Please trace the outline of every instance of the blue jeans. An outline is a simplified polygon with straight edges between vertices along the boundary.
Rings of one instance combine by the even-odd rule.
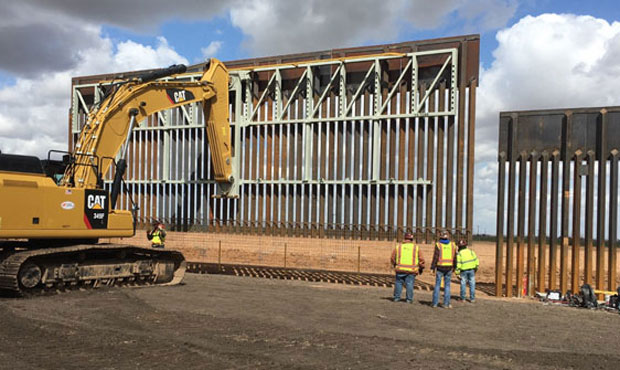
[[[472,268],[472,270],[462,271],[460,274],[461,281],[460,290],[460,298],[465,301],[466,291],[466,285],[469,281],[470,293],[470,300],[475,300],[475,272]]]
[[[413,292],[413,287],[416,276],[414,274],[404,273],[396,273],[393,301],[399,301],[401,296],[402,288],[404,282],[406,289],[406,298],[407,302],[412,302],[414,293]]]
[[[438,269],[436,271],[436,280],[433,293],[432,302],[432,306],[437,306],[439,302],[439,298],[441,282],[442,278],[444,279],[444,306],[448,306],[450,303],[450,285],[452,270],[444,272]]]

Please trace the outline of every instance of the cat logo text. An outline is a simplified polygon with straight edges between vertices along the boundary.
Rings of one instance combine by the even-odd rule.
[[[180,89],[166,89],[167,97],[171,104],[178,104],[195,100],[195,96],[191,91]]]
[[[106,205],[106,200],[107,196],[105,195],[99,195],[89,194],[87,197],[87,205],[88,209],[95,210],[104,210]]]

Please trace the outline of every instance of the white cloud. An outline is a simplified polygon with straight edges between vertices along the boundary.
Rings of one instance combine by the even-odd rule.
[[[517,0],[506,0],[502,1],[492,0],[481,0],[471,1],[461,0],[461,6],[458,11],[459,15],[467,22],[466,28],[479,32],[483,32],[488,30],[495,29],[505,26],[509,20],[513,17],[517,9],[518,4]]]
[[[396,38],[401,31],[412,29],[434,29],[445,25],[451,15],[465,23],[465,27],[479,32],[503,26],[513,16],[516,9],[516,0],[482,0],[482,4],[465,0],[386,0],[382,1],[370,0],[305,0],[300,2],[272,0],[250,1],[245,0],[230,8],[231,21],[246,35],[245,45],[254,55],[263,55],[289,53],[353,46],[370,42],[387,42]]]
[[[227,7],[234,8],[238,0],[135,0],[128,1],[124,0],[89,1],[79,0],[0,0],[0,4],[4,8],[16,3],[31,6],[35,12],[44,12],[48,14],[65,14],[76,20],[82,20],[89,23],[98,24],[104,23],[142,32],[153,32],[164,22],[172,19],[195,20],[206,20],[222,14]]]
[[[201,52],[204,59],[209,58],[216,56],[218,52],[223,44],[223,42],[221,41],[211,41],[207,47],[203,48],[201,48]]]
[[[508,21],[514,16],[518,6],[517,0],[437,0],[433,1],[423,0],[412,0],[402,3],[406,11],[396,13],[397,16],[402,16],[403,12],[407,18],[413,25],[413,27],[421,29],[434,29],[445,24],[448,19],[447,15],[454,14],[456,18],[465,22],[465,31],[480,33],[505,26]],[[377,6],[382,6],[382,2],[377,2]]]
[[[0,8],[2,12],[0,19],[0,43],[3,51],[0,55],[0,71],[4,71],[16,76],[31,78],[46,73],[69,70],[77,67],[83,61],[80,54],[85,50],[95,49],[102,46],[103,39],[99,35],[103,24],[116,26],[140,32],[155,32],[164,21],[176,18],[187,20],[208,20],[219,14],[228,6],[234,6],[234,2],[227,1],[163,0],[111,0],[103,1],[57,0],[53,1],[41,0],[0,0]],[[147,52],[143,59],[148,60],[154,55],[150,51],[133,45],[127,45],[128,50],[119,50],[119,58],[123,58],[123,54]],[[161,60],[166,50],[166,45],[155,50]],[[140,62],[134,55],[126,55],[127,61]]]
[[[338,1],[310,0],[302,2],[268,0],[255,2],[247,1],[237,7],[230,10],[231,20],[234,25],[240,28],[247,37],[245,43],[252,53],[262,55],[290,53],[347,46],[367,40],[380,41],[391,39],[397,35],[397,25],[392,23],[396,8],[402,8],[402,0],[388,0],[381,4],[373,0],[344,0]]]
[[[497,159],[499,111],[504,111],[592,106],[620,105],[620,97],[617,92],[620,81],[620,23],[607,21],[589,16],[579,16],[567,14],[544,14],[536,17],[527,16],[511,27],[498,32],[496,36],[499,44],[493,54],[494,60],[490,68],[481,70],[481,79],[477,97],[476,168],[475,190],[476,224],[485,225],[486,230],[494,230],[496,201],[487,195],[496,196],[495,184],[497,177],[496,163]]]
[[[420,0],[413,0],[407,4],[405,3],[407,19],[417,28],[422,29],[432,29],[443,23],[444,17],[458,9],[458,7],[462,5],[463,0],[440,0],[436,1]],[[378,2],[378,6],[382,3]]]
[[[28,3],[19,1],[2,3],[3,15],[0,19],[0,43],[3,51],[0,55],[0,70],[23,76],[30,76],[53,71],[64,70],[74,67],[79,59],[79,50],[90,47],[99,42],[99,27],[79,19],[72,19],[65,14],[54,12],[44,12]]]
[[[30,154],[44,157],[50,149],[67,149],[67,129],[69,114],[68,109],[70,105],[71,77],[95,74],[108,73],[168,66],[177,63],[187,63],[188,61],[171,48],[165,39],[161,38],[155,48],[130,41],[122,42],[115,46],[111,40],[99,37],[90,47],[79,50],[76,54],[79,62],[72,68],[57,72],[48,73],[37,78],[18,77],[15,84],[0,89],[0,150],[6,153]]]
[[[117,52],[113,55],[112,60],[114,67],[119,71],[135,70],[152,68],[157,67],[165,67],[171,64],[178,63],[188,64],[187,59],[181,56],[170,46],[165,38],[159,36],[157,48],[136,43],[132,41],[121,42],[117,47]]]

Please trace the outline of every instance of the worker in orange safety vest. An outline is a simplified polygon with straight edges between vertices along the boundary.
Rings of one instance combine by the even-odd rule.
[[[417,275],[422,273],[425,262],[420,252],[419,246],[413,243],[413,236],[410,232],[403,235],[404,242],[396,246],[392,253],[391,262],[395,270],[395,283],[393,299],[394,302],[399,302],[401,295],[403,283],[405,284],[406,290],[406,303],[413,303],[413,286]]]
[[[432,307],[437,307],[439,302],[440,286],[443,278],[444,283],[444,293],[443,308],[452,308],[450,301],[450,284],[452,272],[454,268],[457,248],[454,242],[450,241],[450,234],[446,231],[442,231],[440,234],[440,239],[436,244],[433,258],[431,266],[431,271],[436,274],[436,280],[433,293],[432,302]]]

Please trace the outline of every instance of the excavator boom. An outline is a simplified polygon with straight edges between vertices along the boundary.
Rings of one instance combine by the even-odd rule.
[[[230,130],[228,118],[228,71],[222,62],[212,58],[199,81],[157,80],[156,78],[167,77],[185,69],[175,66],[147,74],[132,80],[120,82],[116,89],[105,98],[97,108],[91,112],[75,146],[75,163],[68,167],[60,184],[84,188],[93,188],[101,186],[101,178],[105,176],[117,155],[124,156],[131,133],[136,125],[150,115],[169,109],[192,103],[202,102],[208,140],[211,149],[215,180],[221,183],[233,183],[232,171]]]

